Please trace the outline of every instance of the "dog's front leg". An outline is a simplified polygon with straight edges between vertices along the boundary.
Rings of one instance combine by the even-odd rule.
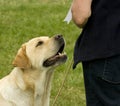
[[[49,106],[49,98],[44,98],[39,96],[41,95],[37,95],[35,101],[35,105],[33,106]]]

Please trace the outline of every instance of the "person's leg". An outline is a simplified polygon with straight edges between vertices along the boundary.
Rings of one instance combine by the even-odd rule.
[[[83,65],[83,70],[84,78],[85,86],[86,100],[86,105],[89,106],[104,106],[99,99],[96,93],[95,94],[95,89],[91,83],[91,76],[92,78],[91,74],[91,70],[89,68],[89,63],[84,62]]]
[[[85,81],[86,96],[87,106],[120,106],[120,56],[116,56],[109,58],[105,59],[101,59],[93,61],[87,62],[83,62],[84,82]]]

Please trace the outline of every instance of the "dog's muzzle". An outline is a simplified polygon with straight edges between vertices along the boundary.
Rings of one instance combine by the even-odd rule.
[[[62,63],[66,62],[67,58],[67,57],[66,53],[63,53],[63,52],[65,45],[65,41],[62,35],[56,35],[58,36],[54,36],[54,38],[58,43],[59,47],[57,52],[56,53],[56,54],[49,58],[44,61],[43,66],[46,67],[53,66],[53,65]]]

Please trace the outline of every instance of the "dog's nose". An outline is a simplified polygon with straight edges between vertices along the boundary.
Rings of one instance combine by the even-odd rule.
[[[59,35],[56,35],[55,38],[57,40],[63,39],[63,37],[60,33]]]

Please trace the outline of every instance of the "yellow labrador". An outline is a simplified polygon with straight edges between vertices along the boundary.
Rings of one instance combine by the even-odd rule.
[[[11,73],[7,76],[0,80],[0,106],[49,106],[50,86],[52,74],[55,67],[60,65],[60,64],[65,62],[67,58],[66,54],[62,53],[64,48],[65,44],[63,37],[61,35],[57,35],[55,36],[50,38],[48,37],[40,37],[34,38],[29,41],[21,46],[21,48],[19,49],[17,54],[13,62],[14,67],[15,66]]]

